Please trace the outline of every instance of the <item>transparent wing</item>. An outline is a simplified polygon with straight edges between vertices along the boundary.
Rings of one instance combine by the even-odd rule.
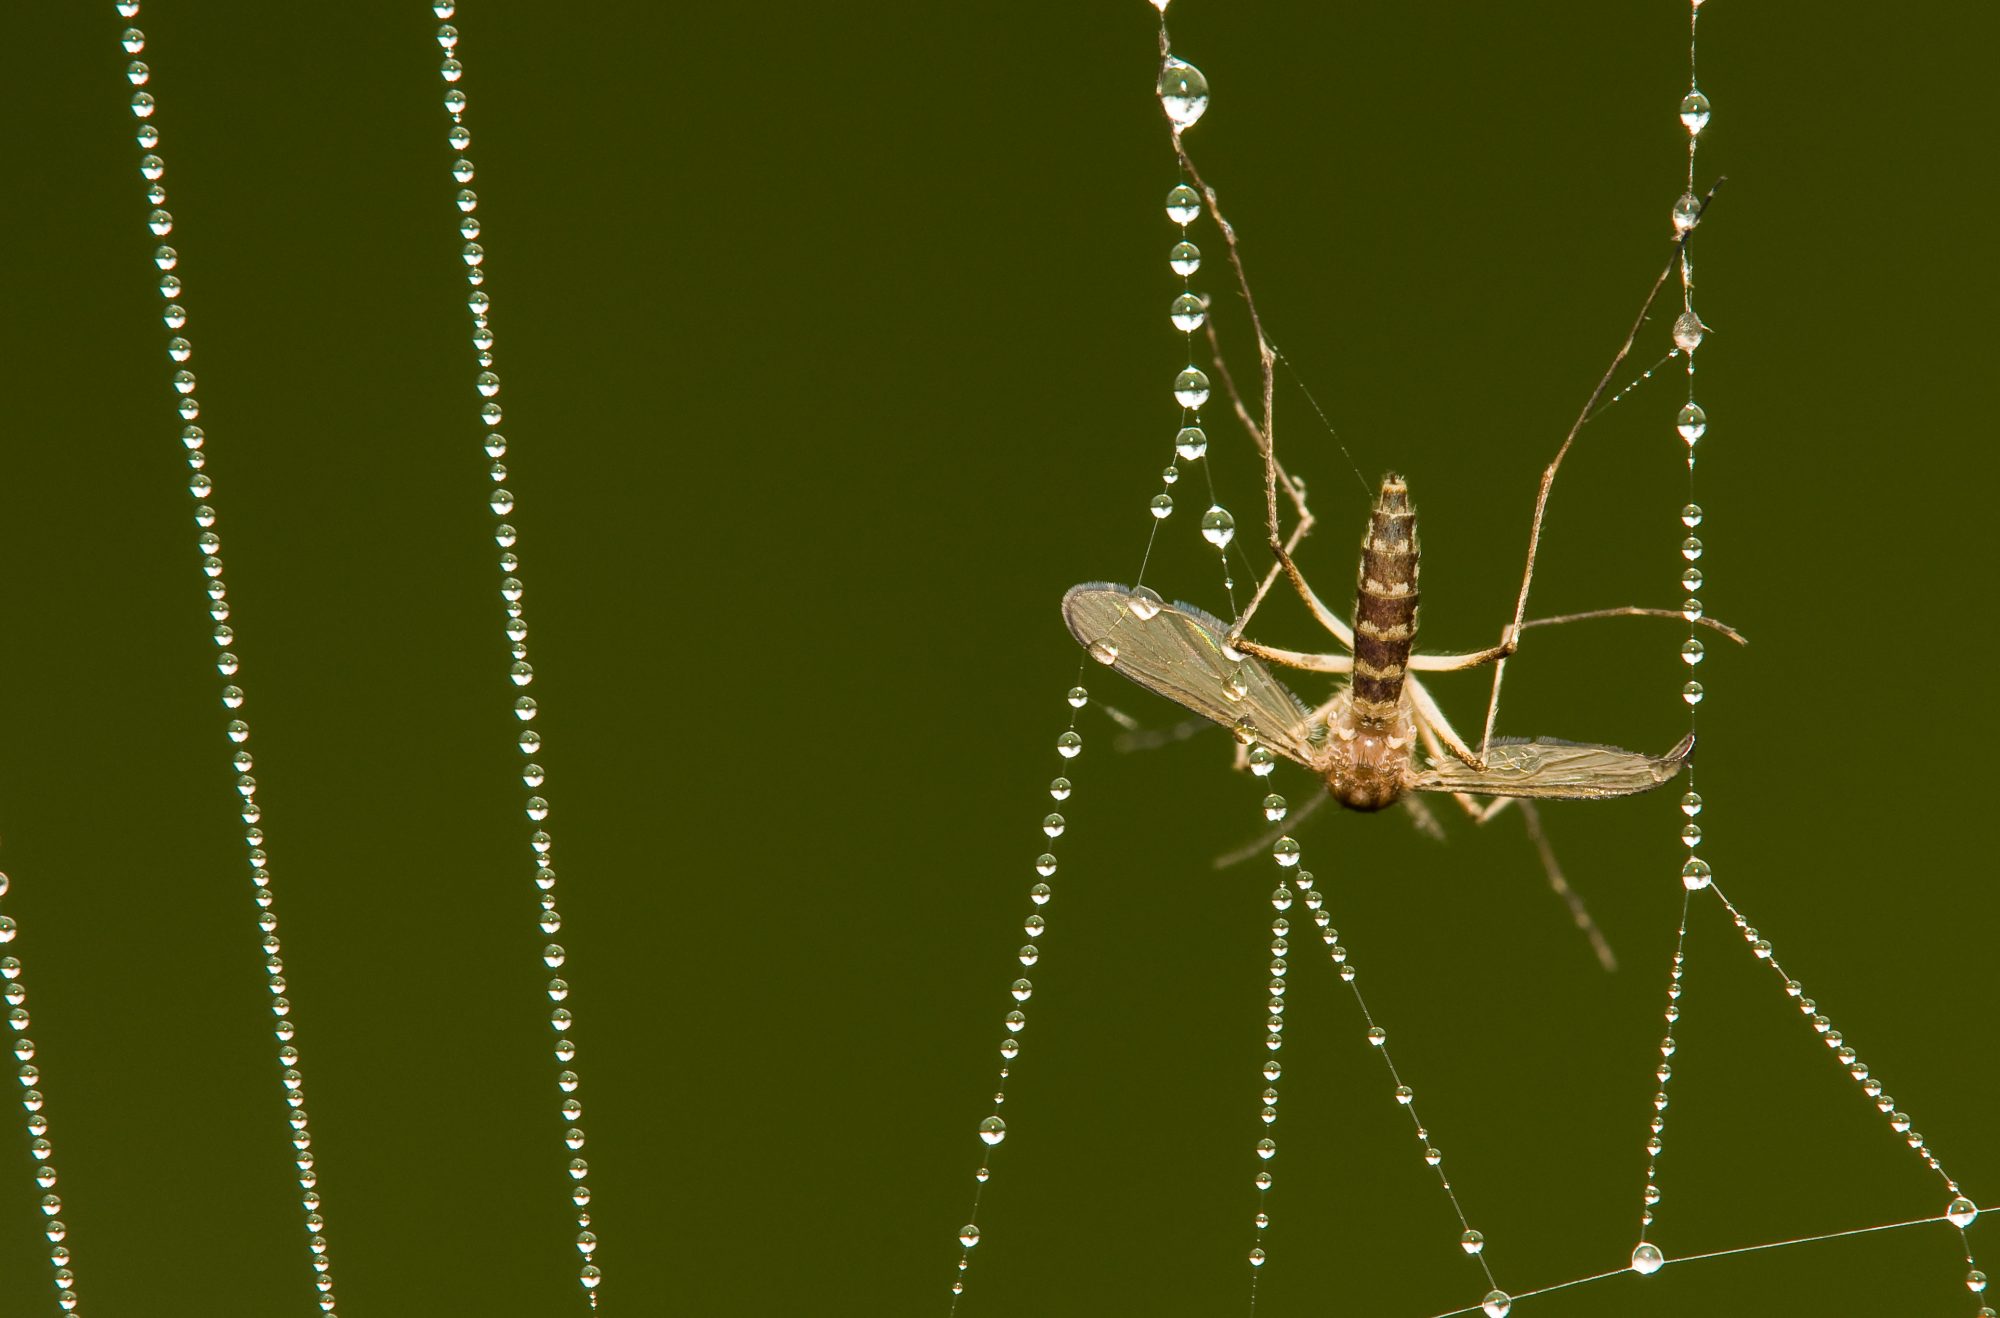
[[[1223,646],[1228,625],[1191,605],[1162,603],[1151,592],[1137,593],[1125,586],[1086,582],[1067,591],[1062,612],[1071,633],[1094,657],[1135,682],[1231,729],[1246,719],[1256,730],[1259,743],[1309,768],[1313,754],[1307,735],[1309,708],[1252,656],[1235,657]]]
[[[1494,742],[1488,749],[1486,770],[1480,771],[1453,758],[1430,762],[1414,778],[1410,786],[1417,791],[1462,792],[1488,796],[1581,799],[1613,797],[1644,792],[1673,779],[1692,752],[1695,740],[1691,734],[1664,756],[1654,757],[1606,746],[1573,743],[1550,739]]]

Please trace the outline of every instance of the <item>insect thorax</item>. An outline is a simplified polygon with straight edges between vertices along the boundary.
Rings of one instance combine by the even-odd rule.
[[[1406,700],[1399,695],[1398,703],[1387,719],[1361,717],[1360,702],[1349,693],[1336,700],[1326,716],[1328,735],[1317,767],[1324,779],[1328,790],[1341,805],[1364,812],[1390,806],[1404,791],[1411,777],[1415,730]]]

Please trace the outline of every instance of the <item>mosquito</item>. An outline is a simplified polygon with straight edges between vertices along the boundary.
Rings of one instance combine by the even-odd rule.
[[[1305,767],[1323,781],[1331,798],[1349,809],[1372,812],[1403,801],[1428,832],[1438,827],[1413,792],[1450,795],[1475,822],[1483,823],[1517,800],[1551,881],[1609,969],[1611,951],[1556,866],[1529,801],[1607,799],[1653,790],[1676,777],[1695,749],[1692,732],[1661,756],[1547,737],[1494,737],[1503,672],[1527,628],[1611,616],[1684,617],[1678,611],[1627,606],[1529,621],[1525,615],[1549,495],[1561,463],[1624,361],[1701,214],[1677,234],[1673,250],[1622,344],[1542,476],[1533,511],[1524,571],[1513,615],[1495,646],[1467,654],[1420,654],[1415,651],[1419,606],[1416,516],[1406,480],[1392,472],[1381,481],[1362,546],[1352,626],[1323,603],[1293,560],[1295,549],[1314,524],[1301,488],[1279,465],[1271,436],[1275,357],[1252,300],[1235,235],[1175,134],[1180,160],[1226,240],[1227,250],[1258,341],[1262,369],[1263,421],[1253,419],[1223,365],[1211,318],[1207,331],[1227,394],[1264,458],[1266,528],[1274,562],[1239,618],[1228,624],[1191,605],[1167,602],[1149,588],[1084,582],[1065,593],[1062,613],[1073,636],[1095,658],[1138,684],[1236,732],[1241,760],[1256,745]],[[1243,632],[1279,575],[1284,576],[1340,652],[1310,653],[1259,644]],[[1417,674],[1464,671],[1491,665],[1494,678],[1477,749],[1456,731]],[[1309,705],[1274,676],[1266,664],[1348,679],[1324,704]],[[1284,489],[1297,519],[1289,536],[1282,531],[1277,494]],[[1740,634],[1711,618],[1696,620],[1742,643]]]

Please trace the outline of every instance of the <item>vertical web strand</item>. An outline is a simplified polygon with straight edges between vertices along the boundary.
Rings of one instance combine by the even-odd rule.
[[[536,892],[536,923],[542,936],[552,939],[562,928],[551,834],[543,825],[552,811],[545,792],[546,772],[538,758],[544,748],[541,734],[531,726],[539,711],[538,701],[526,692],[535,678],[528,654],[519,532],[509,519],[516,506],[504,460],[508,450],[496,363],[492,302],[484,288],[486,252],[480,241],[479,197],[471,186],[477,171],[467,153],[473,140],[465,121],[469,100],[459,85],[465,76],[459,29],[450,23],[456,5],[440,0],[430,6],[440,24],[434,36],[444,55],[438,70],[444,86],[443,105],[451,123],[447,135],[461,258],[465,268],[475,369],[476,421],[490,486],[486,501],[494,517],[505,634],[509,649],[508,683],[521,692],[511,703],[512,714],[523,727],[516,741],[522,757],[523,811],[528,822],[527,855]],[[580,1258],[577,1279],[590,1310],[598,1308],[602,1278],[591,1200],[582,1102],[570,984],[556,975],[546,982],[554,1044],[556,1106],[575,1229],[572,1244]],[[549,940],[541,950],[542,963],[550,972],[564,968],[569,954],[562,944]]]
[[[194,502],[195,543],[222,688],[220,694],[225,713],[224,735],[231,748],[229,765],[237,795],[260,949],[277,1044],[276,1057],[306,1235],[307,1259],[320,1311],[333,1315],[337,1306],[297,1035],[275,903],[269,847],[259,804],[242,677],[241,643],[229,603],[214,481],[205,471],[207,435],[198,423],[201,413],[197,376],[187,365],[194,357],[180,254],[163,240],[175,233],[176,219],[167,208],[166,170],[151,68],[137,57],[147,46],[144,32],[130,25],[120,34],[120,46],[131,58],[124,71],[134,88],[129,107],[138,124],[139,172],[145,186],[146,228],[156,243],[151,257],[159,272],[174,409],[191,474],[187,488]],[[129,23],[140,15],[138,0],[119,0],[115,11]]]

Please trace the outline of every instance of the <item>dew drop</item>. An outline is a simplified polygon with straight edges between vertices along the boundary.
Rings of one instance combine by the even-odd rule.
[[[1141,586],[1134,589],[1128,598],[1128,606],[1132,615],[1143,622],[1151,620],[1159,614],[1164,606],[1164,602],[1157,592],[1148,587]]]
[[[1698,793],[1690,791],[1681,798],[1680,807],[1684,814],[1692,818],[1701,812],[1703,804],[1702,799]]]
[[[1070,795],[1072,790],[1072,783],[1065,777],[1057,777],[1051,781],[1049,789],[1050,795],[1055,799],[1059,801],[1067,799]]]
[[[1093,641],[1088,647],[1088,652],[1092,658],[1100,663],[1108,666],[1116,663],[1119,653],[1117,646],[1109,638]]]
[[[1413,1101],[1413,1091],[1408,1085],[1399,1085],[1395,1091],[1394,1097],[1397,1103],[1406,1106]]]
[[[1481,1301],[1481,1309],[1487,1318],[1505,1318],[1511,1308],[1511,1298],[1504,1292],[1496,1289],[1489,1292]]]
[[[1698,560],[1702,555],[1704,547],[1700,539],[1690,536],[1683,541],[1680,547],[1680,551],[1684,559],[1691,561]]]
[[[1201,261],[1201,256],[1198,246],[1182,240],[1174,245],[1169,254],[1169,264],[1174,273],[1183,277],[1188,277],[1198,271]]]
[[[1265,818],[1271,822],[1276,822],[1285,818],[1288,808],[1288,803],[1282,795],[1270,794],[1263,799],[1262,806]]]
[[[1081,686],[1074,686],[1067,691],[1065,699],[1072,708],[1081,708],[1088,702],[1088,690]]]
[[[1181,458],[1191,461],[1199,459],[1205,454],[1208,442],[1204,431],[1200,427],[1189,426],[1179,430],[1175,439],[1176,452]]]
[[[1204,75],[1194,66],[1176,58],[1169,57],[1164,62],[1157,86],[1157,91],[1166,115],[1177,131],[1190,127],[1202,117],[1209,105],[1209,89]]]
[[[1481,1253],[1484,1247],[1484,1238],[1482,1233],[1476,1230],[1467,1230],[1461,1235],[1460,1244],[1462,1249],[1468,1256],[1475,1256]]]
[[[1698,404],[1691,402],[1679,409],[1676,419],[1676,429],[1686,443],[1691,447],[1706,434],[1706,413]]]
[[[1677,347],[1686,352],[1691,352],[1698,348],[1704,338],[1705,328],[1699,317],[1689,308],[1683,311],[1675,320],[1673,328],[1673,339]]]
[[[1273,770],[1275,763],[1275,754],[1268,749],[1260,746],[1252,750],[1248,758],[1250,768],[1253,774],[1260,777],[1268,776]]]
[[[1006,1123],[997,1116],[989,1116],[980,1123],[979,1136],[982,1141],[990,1146],[999,1145],[1006,1137]]]
[[[1279,866],[1289,868],[1298,865],[1300,858],[1300,844],[1293,838],[1286,836],[1278,838],[1272,849],[1272,854]]]
[[[1703,511],[1698,504],[1690,503],[1683,507],[1680,514],[1680,518],[1684,526],[1691,529],[1701,524],[1703,517]]]
[[[1233,703],[1241,702],[1247,694],[1247,684],[1242,674],[1242,664],[1232,663],[1226,667],[1221,680],[1222,693],[1225,699]]]
[[[1711,880],[1711,867],[1701,858],[1692,858],[1682,866],[1681,877],[1685,888],[1691,891],[1707,888]]]
[[[1233,517],[1227,510],[1219,506],[1212,506],[1203,516],[1201,523],[1201,535],[1219,549],[1225,549],[1234,537],[1235,523]]]
[[[1671,219],[1676,236],[1684,234],[1694,227],[1700,216],[1701,207],[1698,199],[1690,193],[1684,193],[1673,204]]]
[[[1704,698],[1705,690],[1700,682],[1690,681],[1683,686],[1681,694],[1684,702],[1690,706],[1698,705]]]
[[[1680,648],[1680,652],[1683,662],[1691,666],[1701,663],[1705,655],[1705,648],[1699,640],[1690,637]]]
[[[1979,1213],[1975,1203],[1967,1198],[1960,1196],[1953,1199],[1947,1207],[1945,1216],[1953,1225],[1962,1229],[1970,1225]]]
[[[1709,121],[1711,110],[1710,101],[1697,90],[1691,90],[1689,94],[1681,101],[1678,112],[1680,120],[1690,135],[1697,135],[1703,130]]]
[[[1248,1254],[1248,1260],[1253,1268],[1260,1268],[1265,1262],[1267,1257],[1265,1251],[1261,1248],[1255,1248]]]
[[[963,1247],[970,1249],[978,1243],[980,1238],[980,1232],[977,1226],[973,1224],[965,1224],[958,1234],[959,1241]]]
[[[1206,306],[1201,298],[1191,293],[1183,293],[1174,298],[1170,306],[1170,320],[1176,329],[1189,333],[1201,327],[1206,317]]]
[[[1650,1243],[1642,1242],[1632,1252],[1630,1265],[1631,1270],[1642,1275],[1650,1275],[1658,1271],[1666,1261],[1663,1252],[1656,1246]]]
[[[1073,731],[1067,731],[1058,738],[1057,745],[1058,754],[1067,759],[1074,758],[1080,754],[1082,746],[1082,737]]]
[[[1973,1269],[1967,1275],[1965,1284],[1969,1290],[1975,1293],[1981,1293],[1986,1290],[1988,1283],[1987,1275],[1981,1270]]]
[[[1157,520],[1163,520],[1172,514],[1174,504],[1171,496],[1163,492],[1152,497],[1148,505],[1150,514]]]
[[[1206,403],[1210,395],[1209,381],[1205,373],[1190,365],[1177,374],[1173,384],[1173,396],[1182,407],[1192,410],[1198,410]]]
[[[1176,224],[1183,226],[1190,224],[1199,216],[1201,208],[1201,198],[1192,187],[1180,183],[1169,191],[1166,201],[1166,212],[1169,219]]]
[[[1690,567],[1681,574],[1681,582],[1684,588],[1691,592],[1700,590],[1705,583],[1704,575],[1699,569]]]
[[[1060,837],[1065,830],[1066,822],[1063,816],[1058,813],[1049,813],[1042,822],[1042,830],[1049,838]]]
[[[1380,1047],[1384,1045],[1386,1040],[1386,1030],[1378,1026],[1368,1028],[1366,1035],[1367,1040],[1372,1046]]]

